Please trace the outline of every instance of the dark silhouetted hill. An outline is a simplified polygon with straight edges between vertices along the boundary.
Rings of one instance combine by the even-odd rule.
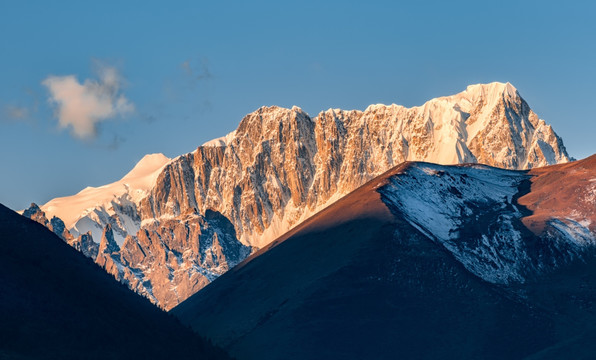
[[[155,307],[146,299],[132,292],[80,253],[71,247],[43,226],[0,205],[0,359],[228,359],[226,354],[197,336],[171,316]]]

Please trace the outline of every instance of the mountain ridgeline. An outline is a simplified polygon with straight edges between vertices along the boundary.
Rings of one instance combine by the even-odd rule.
[[[235,131],[222,138],[210,141],[192,152],[170,160],[161,155],[147,155],[123,180],[98,188],[88,188],[73,196],[55,199],[42,206],[41,210],[50,218],[61,218],[74,239],[88,233],[95,240],[113,235],[115,245],[95,256],[107,270],[132,288],[166,309],[173,307],[234,266],[256,250],[265,247],[276,238],[374,177],[405,161],[425,161],[442,164],[478,163],[510,169],[526,169],[566,162],[570,159],[561,140],[549,126],[535,114],[511,84],[493,83],[470,86],[460,94],[433,99],[421,106],[409,108],[397,105],[371,105],[365,111],[330,109],[312,118],[299,108],[263,107],[244,117]],[[80,247],[93,257],[94,247],[80,238]]]
[[[148,196],[141,201],[141,219],[149,219],[178,215],[188,209],[197,208],[202,214],[208,209],[219,211],[233,223],[238,237],[243,243],[260,248],[312,214],[376,176],[405,161],[425,161],[442,164],[479,163],[509,169],[528,169],[570,160],[561,141],[549,126],[537,117],[511,84],[494,83],[487,85],[476,85],[457,95],[434,99],[419,107],[407,108],[396,105],[373,105],[362,111],[327,110],[313,119],[299,108],[263,107],[243,119],[237,130],[222,143],[213,142],[175,160],[166,165]]]
[[[596,159],[596,154],[588,159],[524,171],[505,170],[481,165],[444,166],[421,162],[405,163],[374,179],[307,220],[204,288],[171,311],[184,323],[206,331],[208,336],[238,359],[490,359],[592,359],[596,351],[596,287]]]

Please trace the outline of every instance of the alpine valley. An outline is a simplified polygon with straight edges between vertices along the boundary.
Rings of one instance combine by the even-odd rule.
[[[330,109],[312,118],[299,108],[263,107],[243,118],[235,131],[221,138],[207,142],[192,152],[170,159],[160,154],[146,155],[122,180],[96,188],[89,187],[72,196],[54,199],[39,207],[34,204],[22,214],[45,225],[65,241],[91,258],[122,282],[166,310],[173,308],[256,251],[373,178],[406,161],[424,161],[439,164],[479,163],[506,169],[529,169],[571,161],[562,141],[546,123],[538,117],[511,84],[491,83],[470,86],[459,94],[433,99],[418,107],[408,108],[397,105],[371,105],[365,111]],[[489,276],[505,279],[519,279],[521,270],[502,269]],[[419,229],[449,243],[449,229],[435,235],[432,229]]]

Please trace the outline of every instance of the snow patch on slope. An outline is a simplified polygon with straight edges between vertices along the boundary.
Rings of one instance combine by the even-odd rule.
[[[589,229],[590,221],[576,221],[568,218],[566,219],[553,219],[548,222],[548,224],[557,231],[572,244],[578,248],[582,248],[586,246],[596,244],[596,236]]]
[[[445,247],[471,272],[492,283],[506,283],[524,280],[524,267],[527,256],[520,231],[514,226],[513,219],[521,217],[521,212],[511,203],[520,183],[528,177],[522,173],[503,170],[480,165],[448,168],[432,164],[418,163],[412,165],[405,173],[392,177],[388,185],[380,190],[385,202],[399,211],[408,222],[428,237]],[[467,227],[475,222],[491,230],[476,238],[466,236]]]
[[[227,146],[235,137],[236,132],[235,130],[225,135],[225,136],[210,140],[201,145],[201,146],[206,147],[214,147]]]
[[[573,213],[565,218],[553,218],[548,221],[545,233],[537,238],[526,229],[520,220],[524,216],[518,207],[516,199],[524,182],[531,178],[525,172],[504,170],[481,165],[469,165],[450,167],[425,163],[414,163],[401,173],[390,177],[388,184],[378,189],[383,200],[395,215],[405,220],[427,237],[447,250],[468,270],[486,281],[496,284],[522,283],[543,272],[582,257],[585,251],[596,247],[596,235],[589,230],[590,221],[572,219]]]

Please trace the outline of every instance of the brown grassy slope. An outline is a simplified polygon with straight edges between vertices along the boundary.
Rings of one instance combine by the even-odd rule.
[[[544,230],[545,224],[550,218],[566,218],[570,216],[590,221],[590,230],[596,232],[596,154],[585,159],[568,163],[533,169],[528,172],[532,175],[530,192],[519,198],[518,203],[525,206],[533,213],[525,218],[521,221],[538,236]]]

